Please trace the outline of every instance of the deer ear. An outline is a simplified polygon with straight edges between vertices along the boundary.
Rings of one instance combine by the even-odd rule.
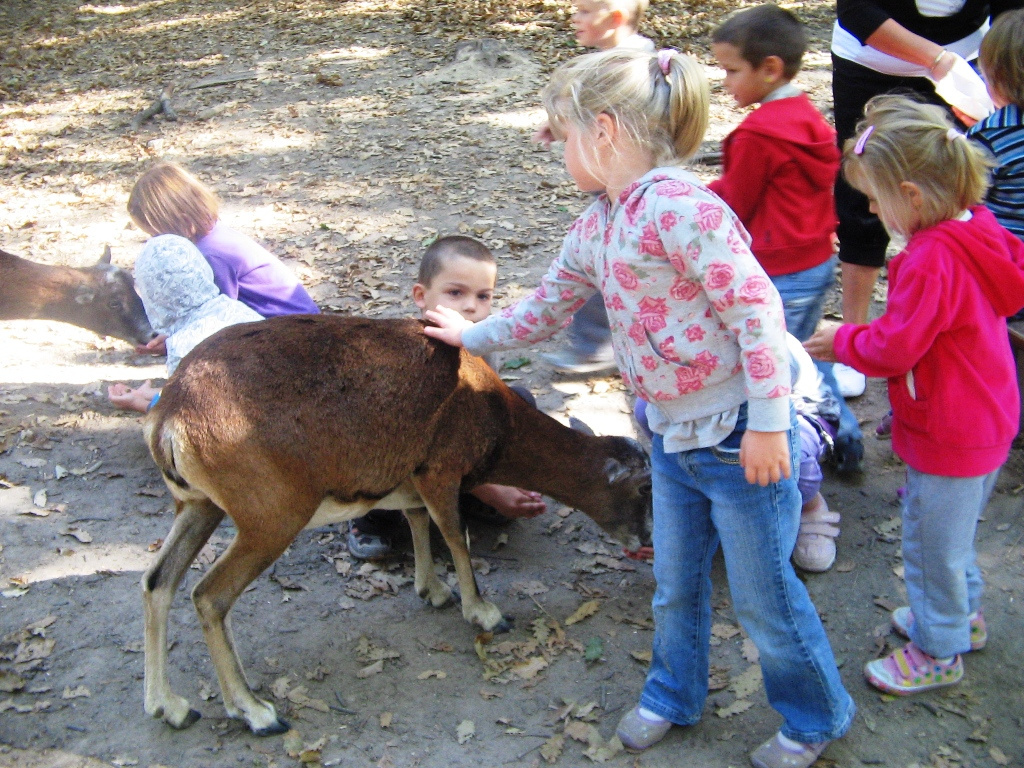
[[[74,301],[78,304],[88,304],[93,302],[96,296],[96,292],[92,286],[82,285],[75,290]]]
[[[110,246],[106,245],[102,254],[97,264],[110,264],[112,255]]]
[[[630,472],[629,468],[614,458],[610,458],[606,460],[604,469],[607,479],[610,484],[614,484],[624,479]]]

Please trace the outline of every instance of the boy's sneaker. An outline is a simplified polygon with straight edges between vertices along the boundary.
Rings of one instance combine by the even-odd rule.
[[[959,682],[963,675],[963,664],[961,655],[957,654],[948,663],[944,663],[925,653],[911,642],[887,657],[869,662],[864,669],[866,678],[871,685],[885,692],[897,695],[907,695],[950,685]]]
[[[987,629],[983,614],[979,611],[970,615],[970,651],[978,651],[985,647],[987,640]],[[892,626],[897,633],[909,639],[909,633],[914,621],[914,616],[909,606],[902,606],[893,611],[891,617]]]
[[[781,734],[777,734],[763,744],[750,755],[751,763],[757,768],[807,768],[815,763],[820,755],[830,742],[826,741],[816,744],[803,744],[786,739],[787,744],[782,741]]]
[[[833,372],[841,394],[845,398],[853,398],[863,395],[866,388],[866,378],[864,374],[842,363],[836,363],[833,367]]]
[[[394,511],[371,510],[366,516],[350,521],[346,539],[347,548],[352,556],[357,559],[371,561],[385,559],[392,555],[393,549],[391,539],[386,531],[394,520]]]

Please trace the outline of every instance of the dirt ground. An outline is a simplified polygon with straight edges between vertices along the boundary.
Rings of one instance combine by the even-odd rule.
[[[654,586],[649,564],[626,561],[585,516],[552,503],[546,516],[498,528],[472,527],[478,577],[486,595],[515,619],[515,629],[484,646],[455,609],[432,610],[411,589],[411,549],[381,567],[353,562],[337,529],[307,531],[237,603],[232,621],[250,681],[295,727],[286,737],[257,738],[226,716],[188,592],[233,534],[225,524],[188,574],[172,608],[170,680],[204,717],[187,731],[174,731],[143,714],[140,576],[170,525],[169,498],[141,440],[139,418],[111,409],[103,394],[106,383],[160,377],[163,361],[137,357],[128,345],[67,326],[38,322],[0,322],[0,766],[378,766],[625,765],[722,768],[748,764],[747,753],[779,727],[760,684],[755,652],[735,623],[720,566],[716,576],[712,691],[704,719],[641,756],[618,751],[613,727],[640,692],[652,636],[649,603]],[[410,314],[408,295],[422,245],[438,234],[467,232],[485,240],[499,257],[499,305],[513,301],[542,273],[586,197],[574,190],[555,152],[531,146],[528,136],[542,117],[536,94],[554,62],[574,54],[565,2],[416,2],[281,0],[128,0],[121,4],[9,0],[0,6],[6,41],[0,63],[0,248],[48,263],[89,264],[110,243],[116,262],[129,267],[144,238],[128,221],[125,204],[132,182],[154,157],[184,161],[221,193],[227,222],[259,238],[294,268],[325,310],[383,316]],[[1015,450],[978,532],[978,551],[987,579],[988,648],[967,658],[964,683],[943,691],[895,701],[866,687],[862,664],[901,642],[888,632],[888,611],[905,600],[899,556],[898,461],[872,431],[887,408],[882,382],[853,403],[866,431],[866,473],[855,482],[827,476],[823,493],[843,518],[837,566],[806,579],[860,712],[849,736],[829,748],[821,766],[986,766],[1024,763],[1024,626],[1018,602],[1024,571],[1023,466]],[[615,379],[553,375],[535,356],[559,341],[509,356],[503,375],[531,388],[543,409],[562,420],[576,414],[602,433],[631,434],[628,399]],[[720,83],[707,53],[707,30],[732,6],[655,2],[646,33],[697,54]],[[809,22],[814,43],[799,81],[826,112],[830,105],[827,42],[832,6],[815,1],[792,6]],[[742,116],[718,87],[701,175],[710,178],[719,140]],[[133,130],[131,121],[170,83],[178,121],[159,116]],[[439,569],[452,570],[442,544],[434,549]]]

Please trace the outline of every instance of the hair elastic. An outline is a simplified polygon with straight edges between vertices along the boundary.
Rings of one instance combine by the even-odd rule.
[[[951,127],[946,131],[946,137],[948,141],[952,142],[959,138],[966,138],[966,136],[955,129],[956,128]]]
[[[659,67],[666,78],[669,76],[671,61],[671,57],[676,52],[672,49],[665,48],[658,51],[657,56]]]
[[[857,140],[853,149],[853,153],[858,156],[862,154],[864,150],[866,142],[874,130],[874,125],[868,126]]]

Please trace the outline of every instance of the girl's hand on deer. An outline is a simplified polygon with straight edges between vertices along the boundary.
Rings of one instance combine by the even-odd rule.
[[[426,335],[457,347],[462,347],[462,334],[465,329],[471,327],[474,323],[464,318],[460,313],[455,310],[438,305],[435,309],[425,311],[424,317],[435,325],[429,325],[424,328]]]
[[[740,465],[745,469],[745,477],[748,483],[764,486],[791,477],[791,471],[788,432],[760,432],[747,430],[741,440],[739,457]]]
[[[805,350],[814,358],[827,362],[838,362],[834,348],[834,339],[841,324],[831,323],[821,327],[813,336],[803,343]]]

